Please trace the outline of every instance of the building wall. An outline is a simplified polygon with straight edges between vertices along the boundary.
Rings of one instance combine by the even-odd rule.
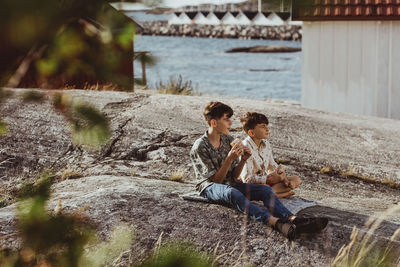
[[[303,22],[302,99],[302,106],[325,110],[400,119],[400,49],[400,21],[328,21],[324,22]]]

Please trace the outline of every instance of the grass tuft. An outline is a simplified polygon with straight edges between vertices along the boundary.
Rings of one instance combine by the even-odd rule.
[[[184,179],[186,175],[186,170],[182,169],[177,169],[173,171],[169,177],[169,180],[172,181],[179,182],[183,182]]]
[[[332,168],[329,166],[321,168],[320,173],[325,174],[327,174],[328,172],[328,174],[332,172]]]
[[[277,158],[276,161],[276,163],[281,164],[286,164],[290,162],[290,161],[283,158]]]
[[[166,94],[187,95],[199,95],[197,86],[194,86],[190,80],[186,81],[183,81],[183,79],[181,75],[179,75],[178,78],[174,78],[172,75],[167,83],[160,81],[156,84],[156,89],[159,93]]]
[[[61,182],[62,181],[70,179],[74,179],[82,177],[83,176],[79,173],[74,171],[68,170],[64,170],[62,174],[60,180],[61,178]]]

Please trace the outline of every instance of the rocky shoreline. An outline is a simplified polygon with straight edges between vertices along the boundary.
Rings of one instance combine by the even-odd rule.
[[[135,240],[129,252],[132,257],[124,257],[122,266],[131,266],[153,252],[161,234],[164,242],[190,242],[203,251],[222,255],[218,264],[234,265],[244,255],[243,262],[258,266],[329,266],[342,246],[348,243],[353,226],[362,232],[369,231],[364,224],[370,216],[384,211],[399,202],[398,190],[384,183],[388,179],[400,185],[399,161],[400,155],[400,121],[338,113],[333,113],[304,108],[296,103],[278,100],[254,100],[228,97],[184,96],[153,94],[147,91],[131,93],[75,90],[63,91],[72,98],[91,102],[109,118],[112,134],[110,142],[99,151],[87,150],[71,142],[71,132],[63,116],[54,110],[50,98],[40,104],[24,103],[21,99],[19,90],[12,90],[16,93],[0,105],[0,114],[9,127],[9,135],[0,138],[0,182],[1,194],[5,195],[16,190],[21,184],[33,180],[36,174],[44,169],[52,168],[58,178],[66,173],[75,173],[75,177],[60,179],[52,188],[52,196],[48,206],[51,211],[61,202],[63,213],[72,213],[81,210],[95,223],[100,237],[105,240],[115,226],[121,224],[129,225],[135,232]],[[212,100],[224,101],[234,109],[232,135],[243,138],[238,117],[250,110],[264,113],[269,116],[271,141],[275,158],[286,166],[287,173],[301,176],[303,183],[296,191],[297,196],[318,202],[319,206],[309,207],[299,213],[325,216],[331,219],[324,233],[314,236],[301,236],[292,243],[271,229],[229,208],[218,205],[181,200],[180,195],[192,191],[195,185],[189,154],[193,142],[205,132],[206,125],[201,113],[205,104]],[[15,249],[20,245],[15,217],[16,204],[11,202],[0,210],[0,247]],[[372,241],[386,242],[400,226],[400,214],[395,214],[385,220],[375,232]],[[182,182],[171,181],[170,176],[177,171],[184,174]],[[394,241],[396,252],[400,252],[400,241]],[[322,171],[322,167],[330,167],[329,171]],[[363,178],[375,177],[375,181]]]
[[[280,40],[301,41],[302,37],[302,30],[301,26],[295,25],[273,26],[262,26],[254,25],[250,26],[240,25],[202,25],[196,24],[174,25],[168,25],[167,21],[153,21],[151,22],[143,22],[142,25],[145,28],[137,33],[144,35],[178,36],[215,38],[228,38],[251,39],[276,40]]]

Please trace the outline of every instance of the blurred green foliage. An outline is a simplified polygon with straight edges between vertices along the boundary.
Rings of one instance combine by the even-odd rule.
[[[94,267],[98,267],[108,265],[110,266],[117,265],[112,263],[116,261],[128,250],[129,251],[133,236],[132,230],[127,226],[122,225],[115,228],[112,232],[110,239],[106,242],[100,242],[97,238],[93,238],[87,243],[86,248],[82,256],[79,261],[79,266],[85,267],[87,266]]]
[[[73,141],[77,144],[85,145],[93,147],[97,147],[105,143],[108,139],[110,135],[110,131],[108,121],[104,115],[99,112],[96,108],[88,104],[78,102],[78,103],[72,105],[72,122],[71,120],[73,131]]]
[[[103,266],[108,264],[124,251],[129,248],[132,240],[132,231],[126,226],[117,227],[111,234],[110,242],[101,242],[96,238],[93,224],[87,218],[80,214],[71,214],[67,215],[60,212],[54,214],[46,210],[46,203],[50,195],[50,188],[53,182],[54,176],[49,172],[43,172],[35,182],[27,184],[20,190],[18,208],[18,223],[19,233],[22,239],[22,248],[18,251],[0,251],[0,266],[55,266],[59,267],[70,266]]]
[[[17,205],[18,225],[18,233],[22,240],[21,248],[17,251],[0,248],[0,266],[16,267],[21,266],[52,266],[56,267],[79,266],[83,267],[112,266],[121,265],[123,255],[129,255],[129,260],[137,260],[130,249],[132,244],[133,234],[131,227],[126,225],[117,226],[111,233],[108,241],[100,241],[95,234],[95,226],[90,219],[78,212],[73,212],[69,214],[63,214],[60,201],[59,205],[60,209],[50,213],[46,208],[46,204],[50,196],[52,184],[56,178],[48,171],[44,171],[35,181],[26,184],[21,188]],[[149,267],[155,266],[168,267],[204,267],[212,265],[212,258],[191,245],[186,243],[161,245],[161,237],[155,246],[155,251],[138,266]]]
[[[21,97],[24,102],[42,102],[44,100],[45,96],[45,94],[41,92],[34,90],[31,90],[24,92]]]
[[[97,148],[107,142],[110,136],[110,129],[108,119],[100,111],[90,104],[77,100],[70,99],[69,97],[64,94],[56,93],[53,98],[53,104],[56,109],[61,112],[68,121],[71,126],[73,135],[73,141],[75,144],[87,146],[93,148]]]
[[[20,193],[20,201],[18,204],[18,226],[23,244],[21,250],[17,252],[4,252],[0,254],[0,266],[77,266],[78,261],[83,252],[84,246],[92,233],[92,227],[82,220],[73,215],[51,214],[46,211],[45,206],[46,202],[50,195],[50,189],[52,182],[52,177],[49,172],[45,172],[40,175],[36,182],[24,186]]]
[[[118,85],[120,89],[131,90],[133,83],[132,70],[134,23],[122,13],[117,11],[104,0],[43,0],[39,1],[19,0],[1,0],[0,5],[0,14],[2,21],[0,28],[0,48],[2,59],[0,63],[0,86],[8,85],[14,87],[62,88],[66,86],[74,86],[78,88],[83,88],[84,84],[111,83]]]

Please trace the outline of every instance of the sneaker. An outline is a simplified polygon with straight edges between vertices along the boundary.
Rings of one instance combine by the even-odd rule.
[[[273,228],[281,233],[290,240],[294,240],[296,237],[296,227],[293,223],[287,222],[283,222],[280,218],[276,223]]]
[[[292,222],[295,226],[296,224],[296,229],[298,233],[317,233],[323,230],[327,225],[329,221],[328,218],[324,217],[314,217],[316,218],[310,217],[296,217]]]

